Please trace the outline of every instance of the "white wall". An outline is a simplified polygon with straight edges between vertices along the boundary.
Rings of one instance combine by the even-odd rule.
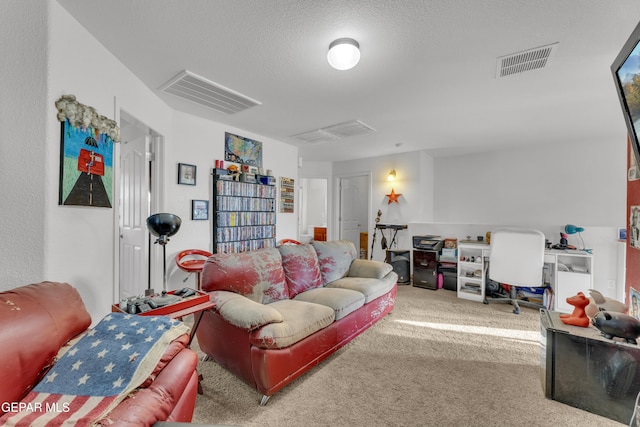
[[[405,153],[388,156],[360,159],[359,160],[334,162],[333,167],[334,179],[332,185],[334,189],[333,204],[333,219],[336,226],[331,232],[330,238],[334,239],[338,238],[339,192],[337,188],[338,182],[338,177],[371,173],[371,202],[368,208],[369,238],[368,247],[370,248],[374,233],[375,219],[379,209],[382,213],[380,224],[408,224],[409,222],[422,220],[424,215],[428,218],[429,206],[432,200],[432,168],[421,168],[421,159],[428,163],[431,157],[418,155],[414,153]],[[374,248],[373,259],[384,260],[385,256],[378,243]],[[389,199],[385,195],[390,193],[392,188],[396,194],[402,194],[396,202],[389,203]],[[396,170],[396,180],[392,182],[386,180],[391,169]],[[408,231],[399,231],[398,237],[406,235]],[[382,238],[378,233],[377,242]]]
[[[626,141],[623,128],[620,140],[597,143],[577,141],[559,145],[540,144],[534,147],[516,148],[464,156],[439,158],[434,162],[436,185],[435,189],[434,222],[493,224],[520,224],[538,223],[551,225],[571,223],[598,226],[625,226],[626,178]]]
[[[583,234],[586,247],[594,250],[594,287],[608,296],[619,297],[619,290],[624,287],[624,272],[620,270],[620,245],[617,240],[617,228],[626,226],[626,142],[623,128],[620,140],[597,143],[576,142],[559,145],[540,144],[534,147],[522,147],[493,152],[459,156],[434,158],[424,153],[417,153],[339,162],[334,164],[335,175],[352,171],[370,171],[378,180],[372,185],[373,215],[379,208],[387,208],[381,222],[408,223],[409,229],[398,233],[398,248],[411,249],[413,235],[433,234],[461,239],[483,235],[494,227],[507,225],[538,228],[554,243],[558,243],[560,231],[565,224],[570,223],[586,228]],[[399,179],[394,185],[396,192],[403,193],[399,205],[387,206],[384,196],[392,188],[384,179],[390,168],[395,168]],[[374,250],[374,259],[384,260],[379,237]],[[569,236],[569,243],[581,246],[577,236]]]
[[[0,5],[0,92],[0,192],[2,202],[0,206],[0,232],[3,242],[0,246],[0,270],[2,274],[0,289],[7,289],[17,285],[36,282],[43,278],[45,250],[43,243],[45,230],[45,217],[41,214],[45,208],[45,194],[49,191],[45,163],[47,145],[56,144],[56,138],[47,134],[45,97],[47,84],[47,56],[46,43],[49,26],[47,21],[48,5],[41,2],[3,1]]]
[[[162,134],[171,136],[171,110],[163,103],[105,48],[94,38],[56,2],[49,0],[50,10],[50,30],[48,40],[48,92],[41,97],[46,103],[47,142],[45,167],[47,179],[44,211],[45,229],[43,262],[45,267],[40,280],[66,281],[78,289],[94,321],[110,311],[110,305],[116,300],[115,287],[117,281],[116,256],[118,212],[117,205],[117,183],[114,187],[114,208],[96,208],[58,205],[59,162],[60,156],[60,124],[56,117],[55,101],[63,94],[74,94],[79,102],[92,106],[101,114],[116,119],[116,111],[123,108]],[[118,172],[118,158],[114,155],[114,179]]]
[[[68,282],[78,289],[94,321],[106,314],[115,300],[118,270],[116,251],[118,243],[118,209],[80,207],[58,205],[60,146],[60,125],[54,103],[63,94],[75,94],[79,102],[95,107],[99,114],[117,119],[122,108],[163,136],[166,150],[161,209],[179,212],[185,220],[184,230],[170,242],[172,254],[184,248],[209,247],[207,224],[190,221],[191,198],[209,198],[208,172],[216,158],[222,158],[225,130],[263,141],[265,166],[274,170],[275,175],[297,178],[297,149],[282,143],[204,120],[192,120],[171,110],[81,26],[54,0],[42,2],[0,2],[0,31],[3,59],[0,64],[3,77],[2,96],[0,100],[0,172],[3,200],[1,220],[4,243],[0,253],[0,268],[4,274],[0,289],[7,289],[45,280]],[[177,186],[176,167],[178,162],[198,163],[198,187]],[[295,214],[277,214],[278,239],[296,234],[297,218]],[[117,143],[114,162],[117,178],[118,148]],[[114,184],[114,205],[118,197],[118,186]]]
[[[215,159],[224,159],[224,140],[226,131],[263,142],[263,168],[273,170],[279,190],[279,177],[297,178],[297,148],[281,142],[180,112],[173,112],[173,138],[166,141],[166,160],[164,182],[166,193],[166,210],[181,217],[182,224],[179,232],[172,237],[167,247],[167,259],[173,260],[176,254],[185,249],[197,248],[211,251],[211,222],[191,220],[191,199],[211,200],[212,192],[211,171],[215,164]],[[276,223],[276,239],[297,238],[297,211],[299,207],[296,202],[294,213],[280,213],[279,191],[278,191]],[[197,165],[196,186],[177,185],[177,166],[178,162]],[[169,289],[181,288],[186,285],[181,281],[188,275],[178,269],[174,262],[167,265]],[[185,284],[191,286],[195,286],[195,275]],[[210,219],[213,214],[210,201]]]

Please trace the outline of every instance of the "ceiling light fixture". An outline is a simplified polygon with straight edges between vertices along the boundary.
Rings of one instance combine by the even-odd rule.
[[[359,62],[360,58],[359,44],[356,40],[349,38],[341,38],[333,41],[329,46],[329,50],[327,56],[327,60],[332,67],[338,70],[347,70],[353,68]]]

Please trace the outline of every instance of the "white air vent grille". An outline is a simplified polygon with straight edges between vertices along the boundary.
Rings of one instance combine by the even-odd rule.
[[[367,125],[357,120],[355,121],[342,123],[326,127],[322,129],[322,130],[338,137],[342,138],[360,135],[372,132],[374,132],[374,129]]]
[[[304,142],[315,143],[333,141],[349,137],[375,132],[374,129],[358,120],[337,124],[291,136],[294,138]]]
[[[261,104],[257,101],[225,87],[210,81],[187,70],[184,70],[159,88],[162,91],[182,98],[210,109],[229,114],[233,114]]]
[[[325,142],[340,139],[340,138],[328,133],[322,131],[322,130],[318,129],[313,131],[303,133],[292,136],[294,138],[304,142],[313,143]]]
[[[497,58],[496,78],[500,78],[515,74],[542,68],[546,67],[550,62],[554,55],[557,49],[558,43],[552,44],[532,49]]]

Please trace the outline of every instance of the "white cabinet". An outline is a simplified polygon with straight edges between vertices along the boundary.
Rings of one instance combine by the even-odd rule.
[[[547,254],[554,254],[555,262],[551,267],[555,273],[554,278],[551,282],[554,297],[553,295],[551,310],[568,313],[572,312],[574,307],[567,303],[566,299],[575,295],[579,292],[583,292],[588,298],[589,294],[589,289],[593,288],[593,255],[579,251],[548,251]]]
[[[461,243],[458,246],[457,291],[457,297],[479,302],[484,301],[485,295],[485,287],[487,259],[489,252],[489,246],[485,244],[467,243],[469,244]]]
[[[569,250],[545,250],[545,282],[551,286],[552,294],[550,310],[568,313],[572,312],[574,307],[567,303],[566,299],[575,295],[580,291],[589,297],[589,289],[593,289],[593,255],[583,251]],[[457,297],[480,302],[485,301],[485,288],[490,252],[490,248],[488,244],[460,243],[458,247],[457,288]]]

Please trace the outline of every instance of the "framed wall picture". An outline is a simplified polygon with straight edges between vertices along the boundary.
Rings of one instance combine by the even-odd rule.
[[[293,178],[280,177],[280,212],[287,213],[294,213],[294,195],[295,191],[294,182]]]
[[[113,142],[109,136],[103,133],[99,134],[91,128],[86,128],[73,125],[66,119],[61,125],[60,175],[59,198],[59,205],[68,205],[102,207],[112,208],[113,195]]]
[[[178,163],[178,184],[187,185],[196,185],[196,166],[190,164]]]
[[[256,167],[262,167],[262,143],[251,139],[225,132],[225,161],[228,161]]]
[[[629,291],[630,302],[629,307],[629,312],[628,314],[637,319],[640,319],[640,294],[637,290],[630,286]]]
[[[192,220],[209,220],[209,201],[205,200],[192,200]]]

